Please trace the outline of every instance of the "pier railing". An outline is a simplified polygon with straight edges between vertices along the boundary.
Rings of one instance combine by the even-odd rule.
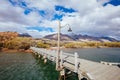
[[[78,74],[78,76],[79,80],[83,79],[81,78],[86,78],[86,80],[120,80],[120,68],[116,66],[111,65],[107,65],[103,64],[106,62],[102,62],[100,63],[88,60],[82,59],[77,55],[79,54],[75,52],[74,54],[66,53],[65,53],[61,51],[60,60],[60,66],[64,66],[65,68],[70,70],[71,71]],[[57,51],[53,50],[49,50],[41,48],[31,47],[31,48],[38,57],[42,57],[41,56],[44,58],[44,62],[46,62],[46,58],[56,63],[57,55]]]
[[[70,67],[68,67],[64,64],[69,64],[74,66],[74,69],[71,69],[72,71],[77,73],[79,64],[78,59],[78,54],[76,52],[73,54],[65,53],[61,51],[60,60],[61,64],[60,62],[60,66],[63,66],[61,65],[65,66],[70,69],[71,65]],[[39,48],[31,47],[32,50],[34,50],[35,54],[38,55],[39,58],[41,54],[43,57],[48,59],[54,62],[56,62],[57,57],[57,53],[56,55],[57,51],[53,50],[47,50],[43,48]]]

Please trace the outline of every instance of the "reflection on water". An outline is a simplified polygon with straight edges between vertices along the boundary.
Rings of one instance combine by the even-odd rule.
[[[41,61],[32,56],[32,54],[20,53],[0,53],[0,80],[57,80],[58,78],[59,73],[56,71],[55,70],[55,64],[51,63],[53,62],[48,62],[47,64],[43,64],[43,61]]]
[[[68,52],[72,54],[75,52],[77,52],[78,53],[80,58],[86,59],[99,62],[102,61],[115,62],[120,62],[120,48],[88,48],[86,49],[63,49],[64,52]]]

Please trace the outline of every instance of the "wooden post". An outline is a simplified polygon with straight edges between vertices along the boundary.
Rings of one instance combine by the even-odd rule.
[[[57,50],[56,63],[56,70],[59,71],[60,67],[60,32],[61,24],[59,19],[58,21],[59,24],[58,29],[58,39],[57,46],[58,44]]]
[[[65,80],[65,70],[63,64],[61,67],[59,80],[62,80],[63,77],[64,79]]]
[[[82,73],[79,69],[78,71],[78,79],[81,80],[83,78]]]
[[[63,52],[61,50],[60,55],[60,61],[61,59],[60,63],[60,67],[64,66],[63,65],[63,61],[62,56]]]
[[[78,58],[77,60],[78,56],[78,53],[76,52],[74,53],[75,57],[75,67],[74,72],[77,73],[78,71]]]
[[[36,57],[38,54],[36,51],[35,53]]]
[[[47,57],[45,53],[43,56],[43,59],[46,59]]]
[[[39,59],[40,57],[40,53],[38,57]]]
[[[47,63],[47,59],[45,58],[44,60],[44,64],[46,64]]]

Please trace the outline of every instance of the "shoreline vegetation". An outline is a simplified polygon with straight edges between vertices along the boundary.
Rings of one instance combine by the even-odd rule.
[[[66,49],[67,48],[120,48],[120,42],[70,42],[72,43],[68,43],[64,45]]]
[[[98,43],[94,42],[69,42],[71,43],[67,43],[60,47],[62,49],[69,49],[67,48],[72,49],[81,49],[94,48],[120,48],[120,42],[96,42]],[[47,48],[53,50],[57,50],[57,47],[49,47],[51,48]]]
[[[31,37],[19,37],[17,32],[0,32],[0,51],[5,52],[27,52],[29,53],[30,52],[31,54],[32,50],[30,50],[30,46],[35,46],[39,48],[53,49],[57,49],[57,41],[53,40],[43,39],[34,39]],[[94,41],[88,42],[72,41],[61,41],[60,44],[61,48],[120,48],[120,42],[96,42]]]
[[[30,53],[34,52],[30,49],[24,50],[25,49],[20,49],[18,50],[14,49],[2,48],[0,51],[1,52],[3,52],[10,53],[8,52],[12,53],[21,52]]]
[[[120,48],[120,42],[77,42],[79,41],[75,42],[77,41],[71,42],[66,42],[62,41],[60,44],[60,48],[63,49],[68,48],[75,49],[88,48]],[[39,41],[36,46],[36,47],[40,48],[44,48],[53,50],[57,50],[57,41],[47,41],[49,42],[45,41],[47,42],[43,41]]]
[[[0,32],[0,51],[3,52],[31,52],[30,48],[29,50],[30,46],[32,39],[31,37],[19,37],[19,34],[16,32],[11,32],[7,31],[9,32]]]

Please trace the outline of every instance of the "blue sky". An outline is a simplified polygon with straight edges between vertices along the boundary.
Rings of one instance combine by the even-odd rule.
[[[28,33],[34,37],[42,37],[49,34],[57,33],[58,24],[58,20],[62,21],[61,22],[61,26],[68,24],[70,25],[73,31],[73,33],[80,34],[85,34],[95,36],[109,36],[118,39],[120,39],[120,13],[120,0],[53,0],[55,1],[51,0],[0,0],[1,5],[0,10],[0,31],[16,31],[20,33]],[[61,29],[61,31],[63,34],[67,34],[67,27],[63,28],[65,29]]]

